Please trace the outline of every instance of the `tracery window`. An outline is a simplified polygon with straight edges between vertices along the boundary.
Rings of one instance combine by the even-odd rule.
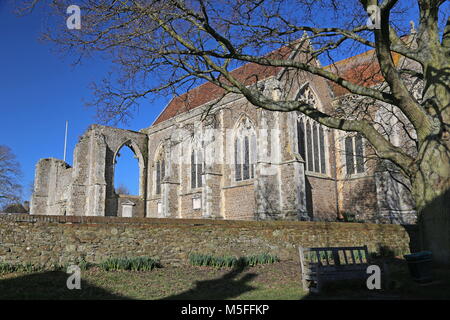
[[[322,125],[310,118],[304,115],[300,115],[297,119],[296,127],[297,145],[297,150],[305,162],[305,168],[307,171],[326,174],[326,147],[325,130]],[[297,99],[308,103],[312,105],[316,108],[318,107],[318,101],[316,96],[308,84],[305,84],[298,92]]]
[[[253,179],[255,175],[256,153],[256,136],[251,123],[248,118],[244,117],[239,124],[236,130],[234,145],[235,179],[236,181],[240,181],[244,180]]]

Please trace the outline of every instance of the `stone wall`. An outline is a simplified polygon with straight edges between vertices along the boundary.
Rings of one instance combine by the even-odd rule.
[[[189,252],[209,253],[217,255],[247,255],[265,252],[278,255],[282,260],[298,260],[297,246],[343,246],[368,245],[369,251],[373,252],[384,246],[398,254],[408,253],[410,246],[409,232],[414,240],[415,228],[411,226],[407,229],[400,225],[387,225],[323,222],[277,221],[243,221],[221,220],[131,218],[109,217],[72,216],[2,215],[0,219],[0,262],[17,263],[31,263],[47,265],[68,263],[80,256],[91,262],[100,262],[109,257],[144,256],[158,257],[163,264],[186,264]]]

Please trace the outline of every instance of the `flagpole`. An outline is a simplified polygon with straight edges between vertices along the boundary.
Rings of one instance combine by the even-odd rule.
[[[66,160],[66,154],[67,142],[68,126],[68,120],[66,120],[65,134],[64,147],[64,163]]]

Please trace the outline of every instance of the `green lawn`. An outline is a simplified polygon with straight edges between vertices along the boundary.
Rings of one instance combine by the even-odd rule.
[[[418,285],[410,279],[406,265],[403,261],[398,261],[391,266],[392,271],[390,288],[377,291],[368,291],[363,282],[353,283],[338,283],[327,286],[320,295],[309,295],[301,290],[299,268],[297,264],[290,262],[283,262],[240,269],[218,269],[188,266],[178,267],[166,267],[143,272],[131,271],[102,271],[96,267],[82,272],[82,290],[68,290],[66,286],[67,274],[61,271],[33,273],[12,273],[0,275],[0,299],[216,299],[220,300],[229,299],[292,299],[296,300],[303,299],[450,299],[450,271],[442,269],[435,270],[436,281],[427,285]]]

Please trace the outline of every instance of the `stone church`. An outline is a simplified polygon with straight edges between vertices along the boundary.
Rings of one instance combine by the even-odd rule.
[[[359,135],[330,129],[297,112],[274,112],[256,108],[241,95],[229,93],[210,83],[205,83],[187,92],[174,97],[150,127],[133,131],[93,124],[80,138],[74,151],[73,166],[55,158],[41,159],[36,166],[35,180],[30,213],[42,215],[112,216],[131,217],[262,220],[359,221],[382,223],[415,223],[416,215],[407,187],[374,160],[369,144]],[[329,113],[334,112],[349,94],[342,88],[328,82],[323,78],[306,73],[248,63],[234,70],[232,74],[249,86],[257,86],[265,94],[277,99],[301,99],[309,102],[319,110]],[[114,174],[116,158],[121,148],[129,147],[139,161],[139,196],[116,194],[114,186]],[[351,79],[377,68],[373,51],[369,51],[334,64],[333,69]],[[285,59],[297,59],[320,65],[299,50],[291,50],[284,47],[269,54]],[[365,85],[373,86],[383,80],[372,76],[370,81],[365,80]],[[393,131],[389,137],[401,144],[401,139]],[[382,114],[375,113],[375,117],[384,118]]]

